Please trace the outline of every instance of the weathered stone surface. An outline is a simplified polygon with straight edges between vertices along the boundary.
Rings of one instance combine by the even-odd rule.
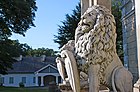
[[[81,15],[88,9],[89,5],[89,0],[81,0]]]
[[[65,85],[61,84],[59,86],[62,92],[74,92],[69,84]],[[88,88],[84,88],[79,91],[81,92],[88,92]]]
[[[93,6],[94,5],[103,5],[104,6],[110,10],[111,10],[111,0],[81,0],[81,15],[83,15],[88,8]]]
[[[97,0],[97,5],[103,5],[104,6],[111,11],[111,0]]]
[[[70,85],[69,84],[65,85],[64,84],[60,84],[59,87],[60,88],[62,92],[73,92]],[[100,86],[100,91],[98,92],[111,92],[109,89],[104,86]],[[82,92],[89,92],[89,88],[87,87],[85,88],[83,88],[79,91]]]
[[[81,92],[88,84],[88,91],[91,92],[99,92],[100,85],[106,85],[108,88],[113,89],[114,92],[119,92],[117,91],[124,92],[132,92],[132,76],[130,72],[124,68],[116,52],[116,32],[115,21],[113,16],[108,9],[103,6],[95,5],[97,6],[90,7],[82,16],[75,33],[75,44],[73,43],[74,41],[70,41],[65,45],[62,47],[61,52],[61,57],[59,57],[63,60],[59,62],[64,62],[65,67],[67,76],[62,76],[65,81],[66,81],[64,85],[60,88],[65,91],[68,90],[67,92],[71,92],[69,88],[69,86],[67,86],[67,81],[70,85],[71,89],[75,92]],[[59,72],[63,74],[64,72],[59,71]],[[61,65],[60,65],[61,67],[58,68],[64,67]],[[80,85],[80,81],[82,81],[81,83]]]

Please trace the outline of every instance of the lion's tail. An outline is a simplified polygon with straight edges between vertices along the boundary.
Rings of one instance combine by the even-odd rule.
[[[115,76],[116,70],[117,70],[123,66],[118,66],[113,70],[112,77],[112,84],[113,92],[117,92],[117,90],[115,84]]]

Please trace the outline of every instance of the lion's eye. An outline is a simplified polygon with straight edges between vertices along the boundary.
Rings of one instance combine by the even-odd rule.
[[[88,15],[91,16],[90,12]]]
[[[87,16],[85,16],[84,15],[83,20],[87,18]]]

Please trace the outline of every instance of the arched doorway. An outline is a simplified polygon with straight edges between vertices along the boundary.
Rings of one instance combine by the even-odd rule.
[[[56,83],[56,77],[52,75],[46,75],[48,76],[44,76],[44,86],[46,86],[50,84],[51,83]]]

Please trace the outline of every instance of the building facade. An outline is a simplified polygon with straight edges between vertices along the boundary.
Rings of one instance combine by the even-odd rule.
[[[4,75],[1,75],[0,78],[0,84],[4,86],[19,87],[21,83],[24,84],[25,87],[40,86],[47,86],[52,83],[59,84],[57,83],[61,83],[61,78],[58,72],[55,62],[55,58],[49,57],[23,57],[22,60],[19,61],[14,63],[13,65],[13,69],[8,71],[8,74]]]
[[[123,38],[123,42],[124,58],[124,65],[133,75],[133,83],[135,83],[138,79],[138,55],[137,53],[138,49],[137,44],[140,44],[138,43],[137,43],[137,39],[136,24],[135,6],[135,0],[120,0],[122,5],[121,7],[122,13],[122,22]]]

